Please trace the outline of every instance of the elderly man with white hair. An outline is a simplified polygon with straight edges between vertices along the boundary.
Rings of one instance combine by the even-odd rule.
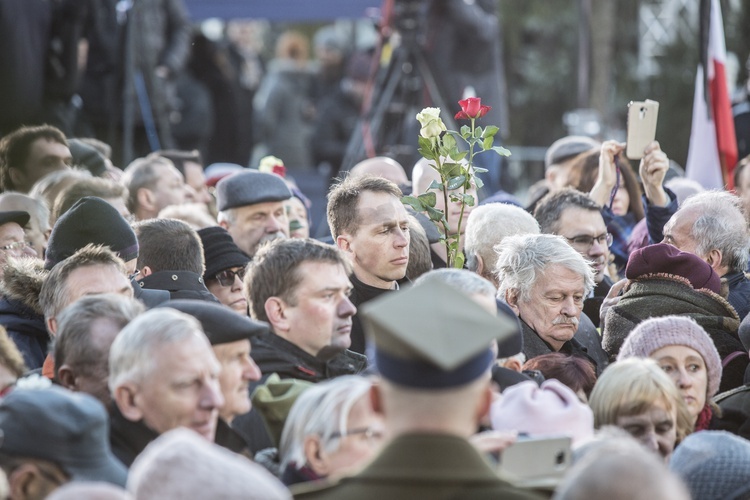
[[[593,272],[588,262],[560,236],[546,235],[519,235],[505,238],[498,248],[497,268],[499,284],[498,297],[509,305],[521,321],[523,333],[524,353],[528,359],[552,352],[560,352],[586,358],[596,367],[598,374],[604,368],[574,336],[578,328],[584,300],[594,286]]]
[[[121,331],[112,345],[109,358],[109,385],[114,403],[112,410],[110,436],[113,452],[128,467],[148,444],[161,434],[178,427],[187,427],[213,443],[220,408],[225,404],[219,384],[220,365],[199,322],[187,314],[168,308],[151,309],[136,318]]]

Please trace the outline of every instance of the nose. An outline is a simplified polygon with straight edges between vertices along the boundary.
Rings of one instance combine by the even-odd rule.
[[[216,379],[210,379],[204,386],[201,396],[200,401],[201,408],[211,410],[220,408],[224,406],[225,401],[221,392],[218,380]]]
[[[684,389],[692,387],[692,379],[684,368],[681,367],[677,373],[677,383],[679,388]]]
[[[606,241],[600,241],[594,238],[593,243],[588,252],[588,256],[598,256],[602,255],[606,253],[608,249]]]
[[[652,431],[645,433],[640,439],[640,442],[647,448],[655,452],[660,453],[658,441],[656,434]]]
[[[357,310],[356,306],[350,301],[349,297],[345,296],[339,304],[338,311],[338,316],[341,318],[345,318],[350,317],[356,314]]]
[[[232,277],[234,278],[231,289],[233,291],[238,291],[242,289],[243,284],[242,280],[238,274],[236,274]]]
[[[576,304],[575,299],[571,296],[564,299],[561,306],[561,313],[569,317],[575,316],[578,312],[578,308]]]
[[[410,237],[408,231],[401,229],[399,226],[395,231],[394,247],[398,248],[402,248],[408,246],[410,241]]]
[[[34,248],[30,245],[26,245],[22,250],[22,254],[33,257],[37,257],[39,255],[38,254]]]
[[[251,357],[248,356],[245,370],[243,372],[243,380],[256,381],[260,380],[262,376],[261,371],[258,366]]]
[[[270,234],[276,233],[281,231],[288,232],[288,227],[284,229],[284,225],[288,225],[286,217],[278,216],[272,216],[268,218],[268,223],[266,226],[266,232]]]

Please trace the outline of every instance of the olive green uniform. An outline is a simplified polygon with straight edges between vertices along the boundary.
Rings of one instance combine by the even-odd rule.
[[[532,492],[518,488],[501,479],[489,464],[469,442],[461,437],[444,434],[411,434],[398,437],[385,447],[375,460],[357,475],[340,479],[337,483],[319,485],[305,484],[292,488],[295,499],[343,499],[352,500],[383,499],[392,500],[407,499],[411,500],[428,499],[432,500],[449,499],[532,499],[542,498]]]

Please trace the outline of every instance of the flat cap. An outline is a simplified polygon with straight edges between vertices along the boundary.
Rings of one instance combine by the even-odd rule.
[[[30,217],[29,213],[25,211],[0,211],[0,226],[10,222],[14,222],[23,228],[29,221]]]
[[[254,320],[240,314],[223,305],[202,300],[188,299],[178,299],[161,303],[155,307],[169,307],[195,317],[200,323],[211,345],[217,345],[242,340],[249,340],[253,337],[269,332],[269,327],[266,323]]]
[[[566,136],[554,142],[547,150],[545,157],[545,168],[548,168],[552,165],[559,164],[580,154],[587,151],[600,148],[601,144],[597,141],[589,137],[583,136]]]
[[[494,359],[489,347],[492,339],[502,340],[516,331],[516,324],[507,317],[492,314],[452,286],[428,277],[419,284],[395,294],[385,294],[377,299],[362,305],[361,312],[364,329],[375,343],[375,364],[383,377],[402,386],[427,389],[437,389],[454,387],[466,384],[486,373]]]
[[[136,235],[128,223],[114,207],[99,197],[83,197],[58,219],[51,231],[45,256],[45,268],[49,270],[58,263],[74,254],[78,250],[89,244],[103,245],[108,247],[120,257],[123,261],[127,262],[138,257],[139,247]]]
[[[52,386],[44,389],[15,389],[0,402],[0,431],[3,437],[0,441],[0,452],[11,456],[35,458],[50,461],[57,464],[75,480],[94,481],[104,481],[124,487],[127,475],[126,469],[113,455],[109,442],[109,420],[104,406],[96,399],[86,393],[75,393],[59,387]]]
[[[75,138],[68,139],[68,146],[72,156],[75,165],[79,165],[85,167],[93,176],[102,176],[105,172],[107,167],[105,157],[97,150],[93,147]]]
[[[221,211],[237,207],[267,202],[282,201],[292,198],[292,194],[285,181],[277,175],[248,169],[247,170],[230,175],[220,180],[216,186],[217,209]]]

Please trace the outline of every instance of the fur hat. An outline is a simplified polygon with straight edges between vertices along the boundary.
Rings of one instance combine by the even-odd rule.
[[[750,494],[750,442],[725,431],[702,431],[687,436],[676,449],[670,460],[669,467],[680,476],[688,487],[693,498],[705,500],[734,499],[748,498]]]
[[[631,280],[647,275],[661,273],[680,276],[688,280],[695,290],[706,288],[716,293],[721,293],[721,280],[710,265],[695,255],[687,252],[683,252],[671,245],[660,243],[641,248],[631,253],[626,268],[626,277]]]
[[[648,357],[655,351],[663,347],[674,345],[686,346],[698,352],[703,359],[707,370],[707,398],[713,397],[718,391],[722,375],[721,359],[713,341],[703,328],[692,319],[685,316],[665,316],[644,320],[630,333],[623,344],[617,357],[617,361],[631,357]]]
[[[523,382],[512,386],[503,391],[501,398],[492,403],[490,413],[493,430],[514,431],[528,434],[532,437],[560,435],[570,436],[573,440],[574,445],[593,437],[594,418],[591,409],[579,400],[577,396],[571,389],[554,379],[549,379],[538,385],[534,381]]]

